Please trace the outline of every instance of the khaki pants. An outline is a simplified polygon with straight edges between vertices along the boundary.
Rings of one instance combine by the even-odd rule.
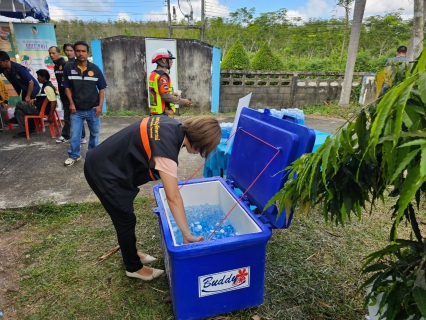
[[[174,114],[173,110],[169,109],[171,110],[165,110],[164,114],[170,117],[174,118]]]

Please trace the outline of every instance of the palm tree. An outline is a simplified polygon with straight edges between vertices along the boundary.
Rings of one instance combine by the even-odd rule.
[[[349,105],[353,76],[357,53],[362,24],[363,17],[365,9],[366,0],[355,0],[354,12],[349,45],[348,50],[348,55],[346,65],[344,80],[342,85],[342,89],[339,104],[341,106],[347,106]]]

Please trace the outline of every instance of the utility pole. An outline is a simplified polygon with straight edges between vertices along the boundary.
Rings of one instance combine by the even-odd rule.
[[[171,21],[170,4],[170,0],[167,0],[167,8],[168,24],[169,34],[169,38],[172,38],[172,30]]]
[[[171,15],[170,8],[170,0],[167,0],[167,16],[168,20],[169,38],[172,38],[173,33],[172,32],[173,28],[178,29],[200,29],[200,35],[201,41],[204,41],[204,11],[205,0],[201,0],[201,27],[197,25],[194,24],[192,20],[192,6],[191,9],[191,14],[189,15],[185,15],[186,18],[188,18],[188,24],[190,25],[172,25]]]
[[[205,16],[205,10],[204,6],[205,4],[205,0],[201,0],[201,29],[200,31],[201,35],[200,37],[202,42],[204,42],[204,26],[205,20],[204,22]]]

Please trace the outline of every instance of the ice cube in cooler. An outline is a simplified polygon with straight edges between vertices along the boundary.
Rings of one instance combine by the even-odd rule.
[[[210,205],[206,204],[201,206],[189,206],[185,207],[188,222],[192,236],[198,236],[202,235],[206,241],[225,216],[226,214],[219,205]],[[224,238],[236,235],[235,229],[227,219],[221,224],[221,227],[212,235],[211,240]],[[183,244],[183,240],[181,232],[176,223],[169,209],[168,208],[167,213],[170,219],[171,229],[173,232],[176,244],[181,245]]]

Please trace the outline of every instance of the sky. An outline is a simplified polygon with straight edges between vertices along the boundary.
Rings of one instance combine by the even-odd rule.
[[[91,20],[105,21],[109,19],[114,20],[122,19],[136,21],[155,21],[167,19],[167,9],[166,0],[47,0],[49,6],[51,19],[56,20],[68,20],[77,18],[84,21]],[[206,17],[227,17],[230,12],[234,12],[238,9],[245,7],[249,9],[254,7],[256,14],[276,11],[282,8],[287,8],[289,17],[299,17],[305,20],[312,18],[327,18],[344,16],[344,11],[335,7],[336,0],[271,0],[267,1],[253,0],[205,0],[205,7]],[[402,13],[403,17],[411,18],[413,14],[413,0],[367,0],[364,17],[375,15],[382,15],[404,9]],[[195,20],[200,20],[201,12],[201,0],[170,0],[171,8],[175,7],[178,21],[190,13],[192,7],[193,15]]]

